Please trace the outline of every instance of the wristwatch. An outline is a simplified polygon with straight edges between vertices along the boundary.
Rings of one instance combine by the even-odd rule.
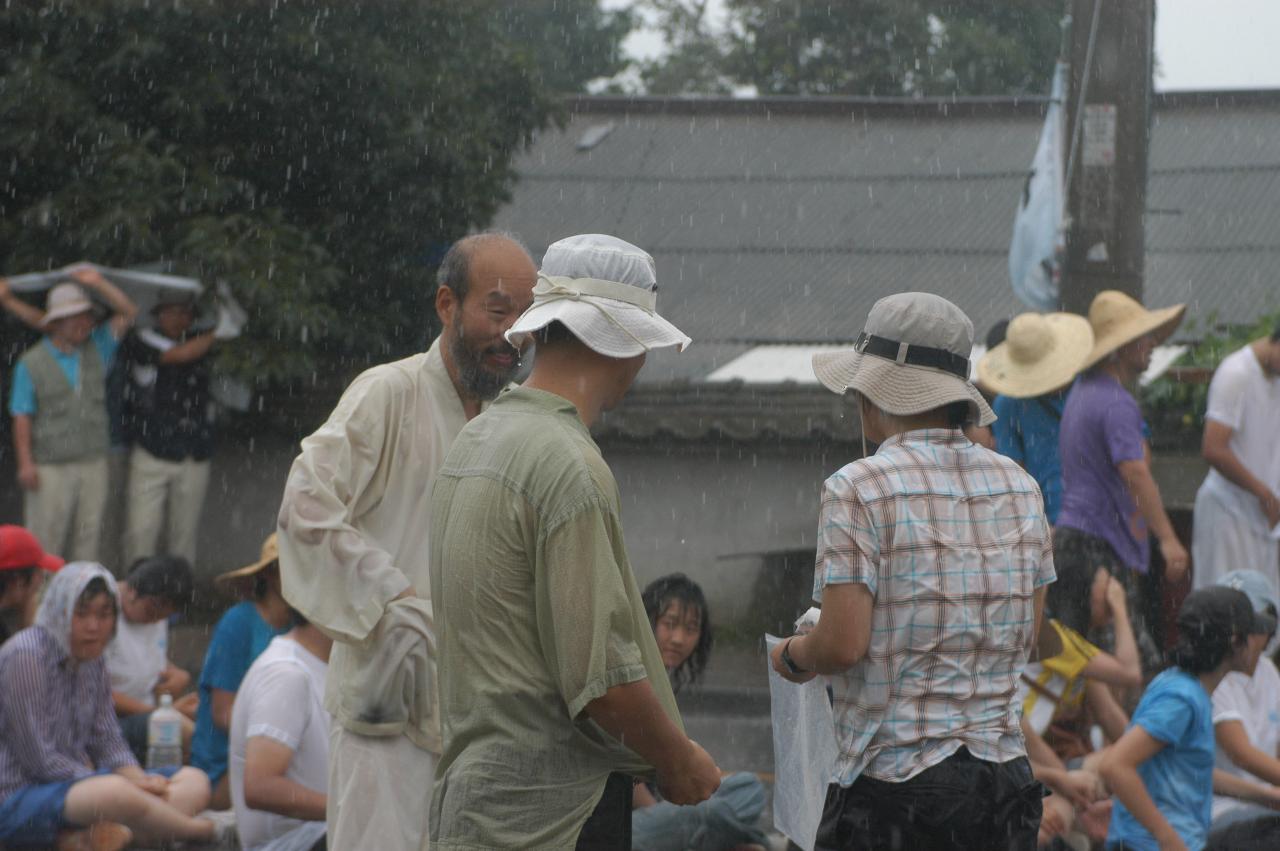
[[[781,651],[780,658],[783,664],[792,675],[807,673],[807,671],[799,667],[789,653],[789,646],[795,635],[786,640]]]

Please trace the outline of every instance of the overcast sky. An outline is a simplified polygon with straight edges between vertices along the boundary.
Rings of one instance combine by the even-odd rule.
[[[1280,88],[1280,52],[1275,45],[1280,31],[1280,0],[1157,0],[1156,51],[1158,65],[1156,90],[1259,88]],[[628,40],[625,46],[629,53],[638,57],[655,56],[665,48],[661,37],[653,32],[636,32]],[[720,19],[723,13],[721,0],[711,0],[713,21]],[[608,8],[632,5],[628,0],[603,0]]]

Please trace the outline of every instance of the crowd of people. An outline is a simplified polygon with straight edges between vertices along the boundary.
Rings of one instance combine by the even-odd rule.
[[[168,622],[192,597],[191,493],[203,491],[213,432],[197,412],[213,337],[191,333],[192,304],[161,299],[152,328],[125,336],[137,310],[108,282],[87,269],[50,291],[44,313],[0,290],[0,304],[47,335],[21,359],[10,399],[27,525],[0,527],[0,602],[24,628],[0,645],[0,844],[118,849],[131,841],[215,841],[231,824],[205,812],[229,808],[245,849],[760,848],[765,788],[753,773],[725,773],[685,731],[674,695],[703,677],[713,646],[710,606],[696,581],[677,573],[639,589],[622,535],[622,494],[589,429],[629,391],[649,352],[691,341],[658,311],[654,259],[634,244],[594,233],[551,244],[539,267],[513,237],[487,232],[459,240],[442,259],[434,301],[444,330],[426,352],[366,371],[350,385],[326,422],[305,440],[285,484],[277,525],[256,562],[218,577],[217,585],[239,600],[216,623],[196,682],[168,657]],[[816,848],[1280,848],[1280,674],[1265,652],[1276,632],[1280,458],[1270,434],[1280,420],[1280,328],[1225,360],[1210,386],[1203,452],[1212,469],[1196,500],[1194,584],[1169,635],[1156,616],[1163,587],[1186,577],[1192,562],[1163,505],[1133,384],[1185,314],[1182,306],[1154,310],[1111,290],[1096,297],[1088,316],[1021,314],[974,368],[974,325],[956,305],[933,293],[903,292],[877,301],[848,349],[814,356],[817,380],[857,403],[864,453],[822,483],[813,594],[821,616],[771,651],[772,669],[793,683],[826,677],[837,747]],[[104,452],[121,440],[131,445],[127,573],[118,582],[95,558]],[[151,721],[171,708],[180,714],[183,764],[145,770]],[[100,325],[85,287],[114,311]],[[531,372],[513,386],[523,355],[536,351]],[[158,516],[170,521],[162,550]]]

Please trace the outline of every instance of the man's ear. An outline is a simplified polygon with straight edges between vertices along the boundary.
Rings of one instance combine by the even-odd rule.
[[[447,327],[453,324],[456,312],[460,309],[461,303],[452,289],[446,285],[441,284],[437,289],[435,296],[435,308],[438,316],[443,326]]]

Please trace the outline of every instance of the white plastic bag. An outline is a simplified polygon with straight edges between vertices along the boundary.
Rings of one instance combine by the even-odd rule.
[[[817,677],[801,686],[787,681],[774,672],[771,665],[769,672],[775,770],[773,805],[774,826],[805,851],[812,851],[822,815],[827,789],[831,781],[837,752],[833,716],[824,678]],[[770,653],[781,640],[766,633],[766,646]]]

